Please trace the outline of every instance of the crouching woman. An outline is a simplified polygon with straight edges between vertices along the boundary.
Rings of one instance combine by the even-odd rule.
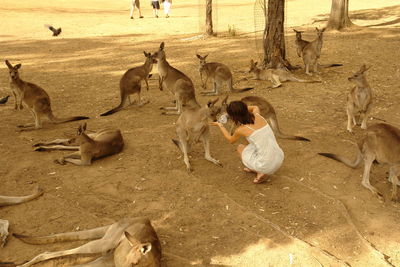
[[[237,150],[245,166],[244,171],[256,173],[256,177],[252,182],[257,184],[262,182],[266,179],[267,175],[271,175],[277,171],[283,163],[284,157],[284,153],[277,143],[276,139],[272,130],[265,119],[259,114],[261,110],[256,106],[247,106],[243,101],[231,101],[227,108],[227,112],[230,119],[238,126],[232,136],[220,122],[212,122],[212,125],[218,126],[224,136],[230,143],[234,143],[243,136],[246,138],[249,143],[248,145],[239,144]]]

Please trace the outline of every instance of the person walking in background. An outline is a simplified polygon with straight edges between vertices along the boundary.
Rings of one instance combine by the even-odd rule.
[[[158,18],[158,12],[160,8],[159,0],[152,0],[151,3],[151,4],[153,8],[153,12],[155,17]]]
[[[139,18],[143,18],[142,14],[141,13],[140,4],[140,0],[132,0],[131,4],[130,19],[133,19],[133,15],[135,7],[136,6],[139,11]]]
[[[172,0],[162,0],[163,4],[164,12],[166,16],[167,19],[169,16],[169,12],[172,4]]]

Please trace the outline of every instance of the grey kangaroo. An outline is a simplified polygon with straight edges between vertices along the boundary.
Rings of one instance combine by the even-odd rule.
[[[175,107],[161,107],[165,111],[161,114],[168,115],[177,115],[181,114],[183,105],[186,105],[191,102],[197,102],[195,95],[195,89],[192,80],[182,72],[173,67],[168,63],[164,49],[165,45],[163,41],[160,45],[159,50],[153,54],[153,58],[157,61],[157,64],[159,76],[159,90],[168,89],[175,97]]]
[[[354,168],[360,165],[363,160],[364,164],[364,169],[362,181],[362,185],[371,191],[377,198],[382,198],[382,194],[374,187],[370,183],[369,179],[371,167],[375,159],[379,163],[385,163],[389,165],[389,180],[392,184],[392,190],[391,201],[399,201],[397,193],[397,186],[400,185],[398,178],[400,171],[400,129],[391,125],[383,123],[377,123],[379,124],[374,124],[368,127],[366,132],[357,144],[357,157],[353,161],[339,155],[328,153],[317,153],[323,156],[330,158],[343,163],[347,166]]]
[[[346,110],[348,118],[347,125],[347,130],[352,133],[352,127],[357,124],[356,119],[356,115],[360,114],[360,118],[362,121],[361,126],[362,130],[367,128],[367,116],[370,111],[372,102],[372,90],[367,81],[365,75],[365,73],[368,69],[365,64],[361,66],[359,71],[352,76],[347,79],[352,82],[355,82],[356,86],[352,88],[347,97],[347,101]]]
[[[31,260],[18,266],[27,267],[46,260],[72,255],[98,257],[93,261],[88,263],[75,266],[76,267],[129,267],[133,266],[150,267],[161,267],[161,245],[157,235],[148,218],[138,218],[124,218],[113,224],[93,229],[76,232],[63,233],[40,237],[33,237],[16,234],[13,235],[26,243],[31,244],[44,244],[58,242],[80,240],[93,240],[83,245],[75,248],[66,250],[53,252],[45,252],[36,256]]]
[[[150,77],[150,73],[153,67],[153,63],[156,63],[151,54],[144,51],[145,59],[146,57],[144,64],[140,66],[132,68],[125,72],[121,79],[119,84],[120,90],[120,104],[116,107],[100,115],[101,116],[107,116],[112,114],[124,108],[124,106],[127,99],[129,100],[129,103],[131,103],[130,95],[134,94],[138,94],[138,105],[140,106],[144,105],[148,103],[148,101],[142,102],[140,97],[141,89],[141,83],[143,80],[145,81],[147,90],[149,90],[148,79]]]
[[[233,77],[229,67],[221,63],[213,62],[206,63],[206,59],[208,55],[202,56],[196,53],[196,55],[200,62],[199,70],[203,89],[206,89],[208,80],[211,79],[213,86],[213,91],[205,91],[201,93],[204,95],[219,95],[221,86],[225,83],[228,87],[231,93],[235,93],[247,91],[253,89],[253,87],[249,87],[241,89],[237,89],[233,87]],[[205,77],[205,80],[202,78]]]
[[[19,127],[25,128],[29,128],[34,127],[34,129],[38,129],[42,128],[42,124],[41,117],[46,116],[54,123],[60,123],[79,120],[90,119],[84,116],[79,116],[63,118],[58,118],[54,116],[52,110],[51,105],[50,98],[46,91],[42,88],[32,83],[24,81],[19,77],[18,71],[22,64],[18,64],[13,67],[7,59],[5,62],[9,69],[10,79],[10,85],[13,90],[14,97],[16,98],[16,109],[22,109],[22,104],[30,111],[35,121],[35,124],[20,125]]]

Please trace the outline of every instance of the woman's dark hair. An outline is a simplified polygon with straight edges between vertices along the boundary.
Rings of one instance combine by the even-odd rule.
[[[254,114],[249,112],[247,106],[244,102],[240,101],[233,101],[231,102],[230,102],[227,108],[227,112],[229,116],[234,122],[236,124],[254,124],[254,120],[255,118]]]

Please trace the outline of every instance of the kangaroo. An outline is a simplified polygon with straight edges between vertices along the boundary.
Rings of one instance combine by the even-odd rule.
[[[253,79],[260,80],[268,80],[273,83],[272,84],[272,88],[276,88],[281,86],[283,82],[287,81],[291,81],[305,83],[319,83],[322,81],[318,80],[306,80],[298,78],[288,71],[283,69],[262,69],[257,66],[259,62],[254,62],[252,59],[250,62],[250,66],[249,73],[253,73]]]
[[[176,130],[179,140],[172,139],[173,143],[183,152],[184,158],[184,162],[186,165],[188,171],[191,172],[192,170],[188,155],[193,144],[201,140],[204,146],[205,154],[205,159],[221,167],[223,166],[219,161],[213,158],[210,153],[209,140],[210,132],[208,118],[216,122],[216,117],[221,111],[221,107],[214,104],[218,101],[218,98],[213,101],[209,101],[205,106],[201,107],[199,104],[186,107],[178,119],[176,125]]]
[[[177,115],[181,114],[183,105],[187,105],[191,102],[197,102],[195,95],[195,89],[192,81],[190,78],[180,71],[171,66],[166,59],[166,55],[164,49],[164,41],[160,45],[159,50],[153,54],[153,58],[157,61],[157,65],[159,76],[159,89],[163,91],[163,88],[170,90],[175,97],[175,107],[161,107],[165,111],[161,114],[168,115]]]
[[[26,196],[4,196],[0,195],[0,207],[5,206],[14,205],[30,201],[42,195],[45,192],[39,187],[37,187],[34,193]],[[9,232],[8,234],[9,221],[0,219],[0,247],[4,247],[6,243],[7,239]]]
[[[302,35],[303,31],[298,31],[294,29],[293,30],[296,34],[296,38],[295,42],[296,46],[296,50],[298,57],[300,57],[302,56],[302,52],[305,46],[306,46],[311,42],[302,39]]]
[[[313,71],[318,74],[318,59],[320,58],[323,41],[323,33],[326,29],[324,28],[320,30],[316,27],[317,34],[317,38],[308,44],[302,49],[302,53],[301,56],[305,65],[305,72],[306,74],[311,76],[310,69],[311,65],[313,67]]]
[[[23,81],[19,76],[18,69],[22,66],[19,64],[12,66],[10,62],[7,59],[5,62],[8,67],[11,80],[11,86],[13,89],[13,95],[15,90],[18,93],[15,96],[17,103],[17,107],[21,108],[22,104],[31,112],[35,120],[35,124],[21,125],[18,127],[27,128],[33,127],[36,129],[42,128],[41,116],[46,116],[54,123],[60,123],[79,120],[90,119],[84,116],[80,116],[64,118],[58,118],[54,116],[51,108],[50,99],[49,95],[47,94],[45,90],[35,84]]]
[[[77,132],[77,137],[70,139],[57,139],[53,141],[34,144],[35,151],[62,150],[73,150],[78,151],[71,154],[67,155],[60,159],[55,160],[55,162],[63,165],[68,162],[77,165],[84,166],[91,165],[93,160],[116,154],[123,150],[124,143],[123,138],[120,130],[116,129],[104,129],[91,134],[87,134],[85,133],[87,125],[85,124],[79,126]],[[72,144],[79,144],[77,145],[70,145]]]
[[[235,93],[247,91],[253,89],[253,87],[250,87],[241,89],[237,89],[233,87],[233,77],[229,67],[221,63],[213,62],[206,63],[206,59],[208,55],[203,56],[203,57],[196,53],[197,58],[200,60],[200,64],[199,69],[201,80],[202,86],[206,91],[207,83],[208,79],[211,78],[213,85],[213,91],[207,91],[201,93],[204,95],[219,95],[220,91],[220,87],[221,87],[223,83],[226,83],[231,93]],[[205,76],[205,81],[203,80],[203,76]]]
[[[145,81],[147,90],[149,90],[148,80],[150,72],[151,72],[153,67],[153,63],[156,63],[151,54],[144,51],[144,56],[145,54],[146,59],[144,64],[140,66],[132,68],[125,72],[120,81],[120,93],[121,99],[120,104],[116,107],[100,115],[101,116],[107,116],[112,114],[122,109],[124,106],[127,99],[129,100],[129,103],[131,103],[130,96],[132,94],[138,94],[138,105],[142,106],[150,102],[149,101],[141,102],[140,96],[141,90],[141,83],[143,79]]]
[[[357,124],[355,116],[360,113],[360,118],[362,121],[361,126],[362,130],[367,128],[367,116],[371,108],[372,98],[372,90],[367,81],[365,75],[365,73],[368,69],[364,63],[357,72],[352,76],[348,78],[349,81],[353,82],[357,85],[352,88],[348,95],[347,100],[346,110],[348,118],[347,125],[347,130],[352,133],[352,127]]]
[[[46,260],[72,255],[85,256],[89,255],[96,256],[101,253],[104,254],[94,261],[77,266],[92,266],[128,267],[132,266],[157,267],[161,267],[161,245],[157,235],[150,221],[146,218],[124,218],[113,224],[93,229],[75,232],[63,233],[48,236],[36,237],[14,234],[15,237],[28,244],[43,244],[68,241],[81,240],[93,240],[83,245],[72,249],[54,252],[45,252],[36,256],[31,260],[18,266],[27,267]]]
[[[281,132],[278,122],[275,110],[273,107],[265,98],[257,96],[247,96],[239,99],[248,105],[254,106],[258,106],[260,110],[260,115],[265,118],[276,136],[279,138],[286,139],[302,141],[311,141],[304,137],[300,136],[288,135]],[[225,113],[227,106],[227,100],[224,100],[222,106],[221,113]],[[231,129],[231,133],[232,131],[234,129]]]
[[[335,160],[343,163],[347,166],[354,168],[360,165],[361,162],[364,161],[364,170],[362,182],[362,185],[371,191],[376,196],[382,200],[382,194],[374,187],[370,183],[369,179],[371,166],[375,160],[381,163],[385,163],[389,165],[389,180],[392,184],[392,190],[391,201],[398,201],[399,199],[397,195],[397,185],[400,185],[398,178],[400,171],[400,153],[399,149],[400,145],[400,129],[391,125],[383,123],[377,123],[368,127],[366,132],[362,138],[357,142],[357,156],[354,162],[339,155],[328,153],[318,153],[318,154]]]

